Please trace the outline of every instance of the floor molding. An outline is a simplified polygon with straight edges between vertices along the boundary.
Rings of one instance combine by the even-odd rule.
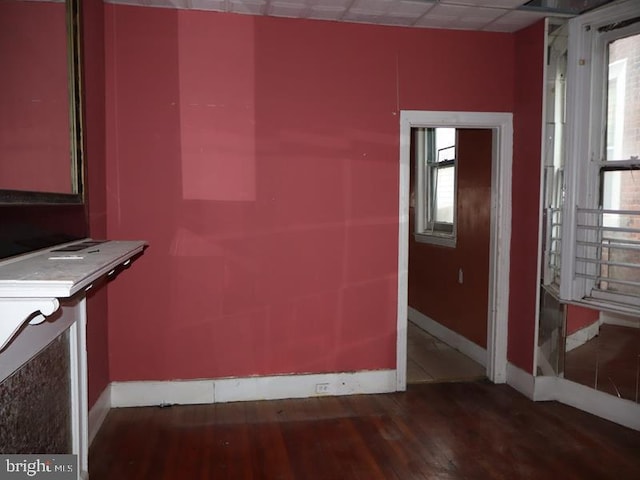
[[[640,431],[640,404],[608,394],[563,378],[556,378],[555,395],[554,399],[562,403],[566,404],[621,425]]]
[[[622,326],[630,328],[640,328],[640,318],[619,314],[607,312],[602,311],[600,315],[600,319],[601,323],[611,325]]]
[[[112,406],[111,399],[111,384],[109,384],[102,392],[101,394],[89,411],[88,418],[88,443],[89,447],[103,423],[108,413]]]
[[[451,330],[415,309],[408,306],[408,319],[422,329],[475,361],[485,367],[487,366],[487,350],[479,346],[458,333]]]
[[[570,406],[629,428],[640,431],[640,404],[610,395],[560,377],[550,376],[534,376],[509,363],[507,369],[507,383],[513,388],[534,401],[556,401]]]
[[[336,373],[212,379],[204,380],[154,381],[115,382],[111,383],[111,404],[112,408],[125,407],[181,404],[201,404],[294,398],[305,398],[317,396],[347,395],[377,393],[386,393],[396,391],[396,370],[377,370],[345,373]]]
[[[528,398],[533,400],[535,395],[535,377],[531,374],[508,362],[507,367],[507,384]]]
[[[107,386],[89,412],[89,445],[91,444],[111,408],[181,404],[203,404],[293,398],[305,398],[321,396],[386,393],[396,391],[396,370],[378,370],[346,373],[337,373],[200,380],[114,382]],[[535,377],[509,362],[507,366],[507,384],[533,401],[557,401],[636,430],[640,430],[640,404],[609,395],[559,377],[545,376]]]
[[[597,321],[587,326],[572,333],[566,337],[566,341],[565,352],[568,352],[583,345],[592,339],[599,334],[600,327],[602,323],[601,321]]]

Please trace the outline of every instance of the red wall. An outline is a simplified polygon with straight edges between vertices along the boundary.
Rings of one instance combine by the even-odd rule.
[[[400,109],[492,111],[513,110],[514,36],[507,34],[411,29],[114,5],[106,4],[107,221],[109,237],[148,239],[151,248],[109,288],[109,347],[111,380],[167,379],[394,368],[396,339],[399,113]]]
[[[569,304],[565,307],[567,308],[566,317],[566,334],[567,336],[572,334],[599,321],[600,313],[601,311]]]
[[[105,90],[104,27],[104,9],[102,0],[84,0],[82,4],[83,26],[83,49],[84,57],[83,68],[85,84],[84,89],[84,102],[85,112],[84,123],[87,191],[86,206],[88,213],[90,237],[98,239],[107,238],[106,201]],[[87,302],[87,348],[89,376],[89,406],[92,406],[110,381],[108,350],[108,310],[106,285],[89,291]]]
[[[538,266],[537,261],[540,194],[540,174],[542,127],[542,94],[544,82],[544,21],[515,33],[515,94],[514,117],[514,154],[512,180],[512,215],[509,317],[508,342],[508,361],[528,372],[533,372],[533,351],[535,340],[535,322],[536,293],[538,286]]]
[[[69,110],[67,91],[67,36],[65,26],[65,3],[10,1],[0,1],[0,50],[2,57],[2,70],[0,74],[0,188],[5,189],[71,193],[70,159]]]
[[[408,286],[408,302],[410,306],[484,348],[487,343],[489,261],[491,202],[492,134],[491,129],[458,129],[457,160],[457,239],[455,248],[439,246],[416,242],[413,236],[414,208],[410,209],[410,230]],[[459,283],[458,274],[460,268],[463,272],[463,283]]]

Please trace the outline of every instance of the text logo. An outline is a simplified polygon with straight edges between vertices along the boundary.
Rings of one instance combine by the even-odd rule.
[[[55,455],[35,454],[25,455],[13,454],[11,455],[0,455],[0,480],[16,480],[20,479],[51,480],[78,480],[77,472],[78,468],[77,455],[66,454],[62,455]]]

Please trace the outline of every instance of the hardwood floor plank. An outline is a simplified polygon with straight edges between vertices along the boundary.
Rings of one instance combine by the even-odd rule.
[[[419,480],[423,479],[464,480],[500,479],[515,480],[563,479],[568,480],[600,479],[633,480],[640,478],[640,432],[633,431],[555,402],[533,403],[505,385],[494,385],[487,382],[415,385],[402,393],[189,406],[118,409],[111,411],[90,450],[90,480],[184,479],[347,480]]]

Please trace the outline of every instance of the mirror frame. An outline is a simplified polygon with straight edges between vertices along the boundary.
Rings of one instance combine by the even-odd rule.
[[[83,106],[81,38],[81,0],[65,0],[66,15],[68,88],[70,151],[69,164],[73,193],[42,192],[34,191],[0,189],[0,205],[31,204],[49,205],[54,204],[84,204],[84,173],[85,169],[84,158],[83,131]]]

